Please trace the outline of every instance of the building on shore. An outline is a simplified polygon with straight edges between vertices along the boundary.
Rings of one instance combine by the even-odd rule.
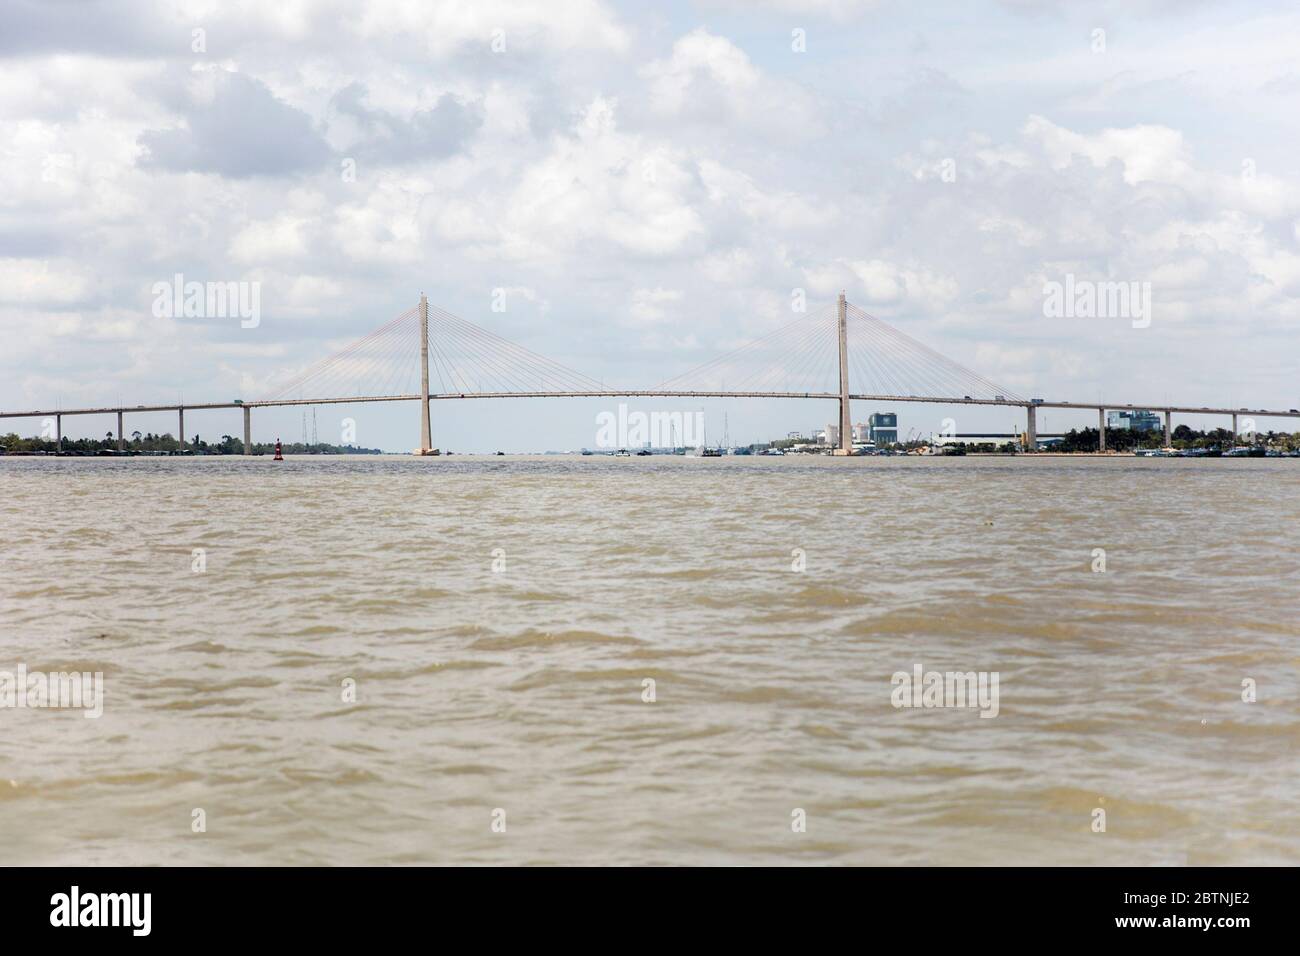
[[[1108,411],[1107,416],[1107,429],[1130,430],[1143,433],[1162,430],[1163,426],[1159,414],[1152,410],[1130,410]]]
[[[898,439],[897,413],[874,413],[869,416],[867,440],[873,442],[878,446],[885,446],[897,443]]]

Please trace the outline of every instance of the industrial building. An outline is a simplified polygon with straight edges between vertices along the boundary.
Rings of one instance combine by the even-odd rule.
[[[868,420],[868,431],[867,440],[873,442],[878,446],[885,446],[897,443],[898,439],[897,413],[873,413]]]
[[[1107,429],[1115,429],[1130,430],[1143,433],[1154,431],[1159,431],[1163,427],[1159,416],[1156,412],[1148,410],[1121,410],[1117,411],[1107,411]]]

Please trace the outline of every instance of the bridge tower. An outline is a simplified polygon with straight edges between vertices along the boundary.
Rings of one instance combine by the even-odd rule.
[[[836,454],[847,455],[852,454],[852,434],[847,343],[847,306],[845,294],[842,290],[838,298],[838,342],[839,364],[839,396],[840,446]]]
[[[428,297],[422,292],[419,309],[420,327],[421,397],[421,442],[418,454],[427,455],[432,449],[430,413],[430,394],[428,348]]]

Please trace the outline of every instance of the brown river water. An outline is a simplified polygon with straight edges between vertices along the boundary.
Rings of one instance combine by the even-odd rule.
[[[103,672],[102,711],[15,705],[0,708],[0,844],[6,864],[1209,864],[1300,863],[1300,461],[1243,459],[399,458],[0,460],[0,672]],[[894,677],[922,670],[996,677],[996,706],[912,706]]]

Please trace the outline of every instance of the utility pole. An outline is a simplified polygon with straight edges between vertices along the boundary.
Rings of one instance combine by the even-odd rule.
[[[849,387],[847,344],[847,303],[843,290],[838,297],[838,342],[839,362],[840,446],[837,453],[843,455],[850,455],[852,451],[852,432]]]
[[[419,307],[421,346],[420,360],[421,364],[422,399],[421,406],[421,443],[419,453],[424,456],[432,450],[431,431],[428,351],[428,299],[422,292]]]

